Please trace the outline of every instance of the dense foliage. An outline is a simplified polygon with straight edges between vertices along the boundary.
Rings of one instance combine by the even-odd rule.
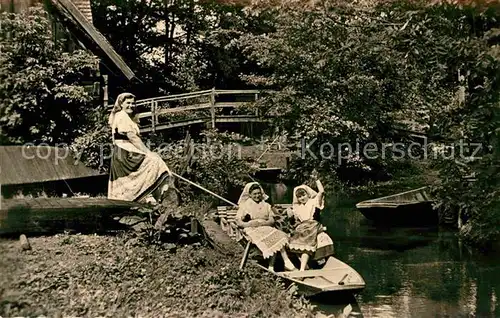
[[[239,77],[240,73],[255,69],[256,65],[247,62],[240,50],[234,44],[234,40],[247,33],[257,33],[268,32],[270,15],[252,15],[245,11],[243,5],[214,1],[174,0],[166,1],[155,0],[146,2],[131,0],[117,2],[110,0],[92,1],[95,25],[137,73],[143,84],[129,86],[140,98],[178,92],[183,92],[215,87],[220,88],[233,88],[244,87],[244,83]]]
[[[365,8],[340,4],[325,6],[299,8],[295,6],[281,7],[275,24],[276,32],[262,35],[248,35],[240,42],[250,57],[272,71],[264,76],[245,76],[250,82],[276,89],[260,106],[269,114],[277,116],[275,124],[298,144],[302,157],[295,160],[291,172],[293,178],[303,178],[316,166],[334,181],[339,178],[344,181],[354,181],[362,170],[366,172],[359,179],[365,181],[372,177],[381,177],[376,171],[392,171],[399,161],[412,157],[418,160],[436,159],[441,173],[441,184],[436,190],[442,206],[455,211],[458,205],[471,220],[467,228],[469,232],[489,239],[498,234],[498,172],[498,109],[498,43],[499,11],[492,6],[488,9],[450,5],[423,6],[418,3],[394,1]],[[448,141],[454,147],[462,143],[482,143],[482,160],[468,161],[470,154],[450,156]],[[435,144],[422,146],[416,153],[409,148],[401,129],[424,131]],[[477,182],[469,183],[462,178],[474,172]],[[396,143],[404,149],[402,153],[395,150]],[[469,231],[475,223],[481,231]],[[371,152],[362,146],[373,143]]]
[[[0,60],[0,122],[2,126],[1,139],[2,143],[46,142],[50,144],[59,143],[67,143],[80,133],[87,122],[86,113],[93,104],[93,92],[85,88],[83,81],[95,74],[98,65],[95,57],[83,51],[64,52],[61,46],[52,39],[51,25],[44,12],[39,9],[33,9],[20,14],[0,13],[1,30],[0,35],[0,45],[1,49]]]
[[[490,30],[484,34],[483,49],[469,69],[465,89],[466,97],[465,102],[456,109],[449,110],[442,120],[443,125],[440,134],[456,142],[449,150],[454,156],[449,155],[447,160],[441,160],[438,165],[441,173],[442,185],[437,189],[441,199],[441,207],[446,211],[458,213],[461,220],[469,222],[461,229],[464,237],[487,248],[498,239],[500,232],[500,169],[500,75],[498,71],[500,67],[500,29],[497,21],[496,28]]]

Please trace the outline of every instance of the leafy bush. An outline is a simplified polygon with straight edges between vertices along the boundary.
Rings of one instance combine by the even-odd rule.
[[[98,63],[97,58],[84,51],[64,52],[60,43],[54,42],[50,23],[43,11],[37,7],[22,13],[0,13],[1,30],[0,81],[0,121],[2,125],[1,140],[9,143],[46,142],[50,144],[71,142],[74,137],[80,134],[87,120],[85,115],[94,103],[92,93],[81,84],[96,74]]]
[[[213,131],[202,133],[211,137],[206,143],[200,144],[191,143],[187,149],[183,141],[172,142],[165,147],[154,150],[159,153],[171,169],[178,173],[186,172],[184,177],[220,195],[226,195],[230,189],[236,187],[240,188],[245,184],[250,181],[249,175],[255,172],[255,168],[252,163],[241,159],[240,145],[233,143],[226,143],[226,134],[219,135]],[[212,200],[212,196],[194,189],[189,185],[182,183],[179,188],[184,200],[188,200],[192,199],[194,194],[198,197],[206,197]],[[185,161],[189,158],[189,162]]]
[[[70,147],[78,159],[86,165],[102,172],[108,172],[109,170],[111,154],[113,145],[112,146],[111,130],[107,122],[109,113],[108,111],[101,108],[99,108],[94,111],[89,112],[88,123],[81,129],[81,134],[74,139]]]

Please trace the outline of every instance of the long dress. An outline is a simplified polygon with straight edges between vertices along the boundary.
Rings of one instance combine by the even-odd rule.
[[[155,153],[146,153],[140,150],[131,143],[127,137],[128,131],[140,135],[139,127],[129,116],[126,112],[122,110],[116,113],[112,124],[113,140],[113,150],[108,187],[108,198],[113,199],[131,201],[140,201],[157,189],[165,180],[169,175],[169,169],[161,157]]]
[[[243,232],[251,242],[257,246],[262,253],[263,257],[266,259],[270,257],[287,245],[288,241],[288,237],[287,234],[271,226],[260,226],[258,227],[250,227],[244,228]],[[241,203],[235,218],[243,219],[247,214],[252,220],[257,219],[268,219],[271,214],[272,217],[273,213],[270,204],[264,201],[256,202],[250,198]]]

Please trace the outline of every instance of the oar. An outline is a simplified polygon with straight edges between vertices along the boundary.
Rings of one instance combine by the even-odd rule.
[[[228,203],[233,206],[238,207],[236,204],[224,198],[205,188],[173,172],[171,174],[186,182],[197,187],[198,188]],[[243,254],[243,257],[240,264],[240,271],[245,266],[248,256],[251,243],[248,241]]]
[[[214,196],[233,206],[238,207],[238,205],[226,199],[207,189],[177,174],[173,172],[171,174],[182,180]]]

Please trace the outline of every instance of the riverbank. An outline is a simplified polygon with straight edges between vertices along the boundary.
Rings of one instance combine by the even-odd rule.
[[[22,252],[18,241],[0,240],[0,266],[2,270],[0,277],[0,316],[8,317],[19,316],[100,316],[121,317],[126,316],[159,317],[314,317],[313,310],[307,301],[295,297],[272,276],[250,266],[244,271],[237,270],[238,260],[222,254],[201,243],[181,246],[169,245],[170,249],[161,249],[157,247],[136,245],[126,235],[110,236],[84,235],[57,235],[30,239],[32,250]]]

